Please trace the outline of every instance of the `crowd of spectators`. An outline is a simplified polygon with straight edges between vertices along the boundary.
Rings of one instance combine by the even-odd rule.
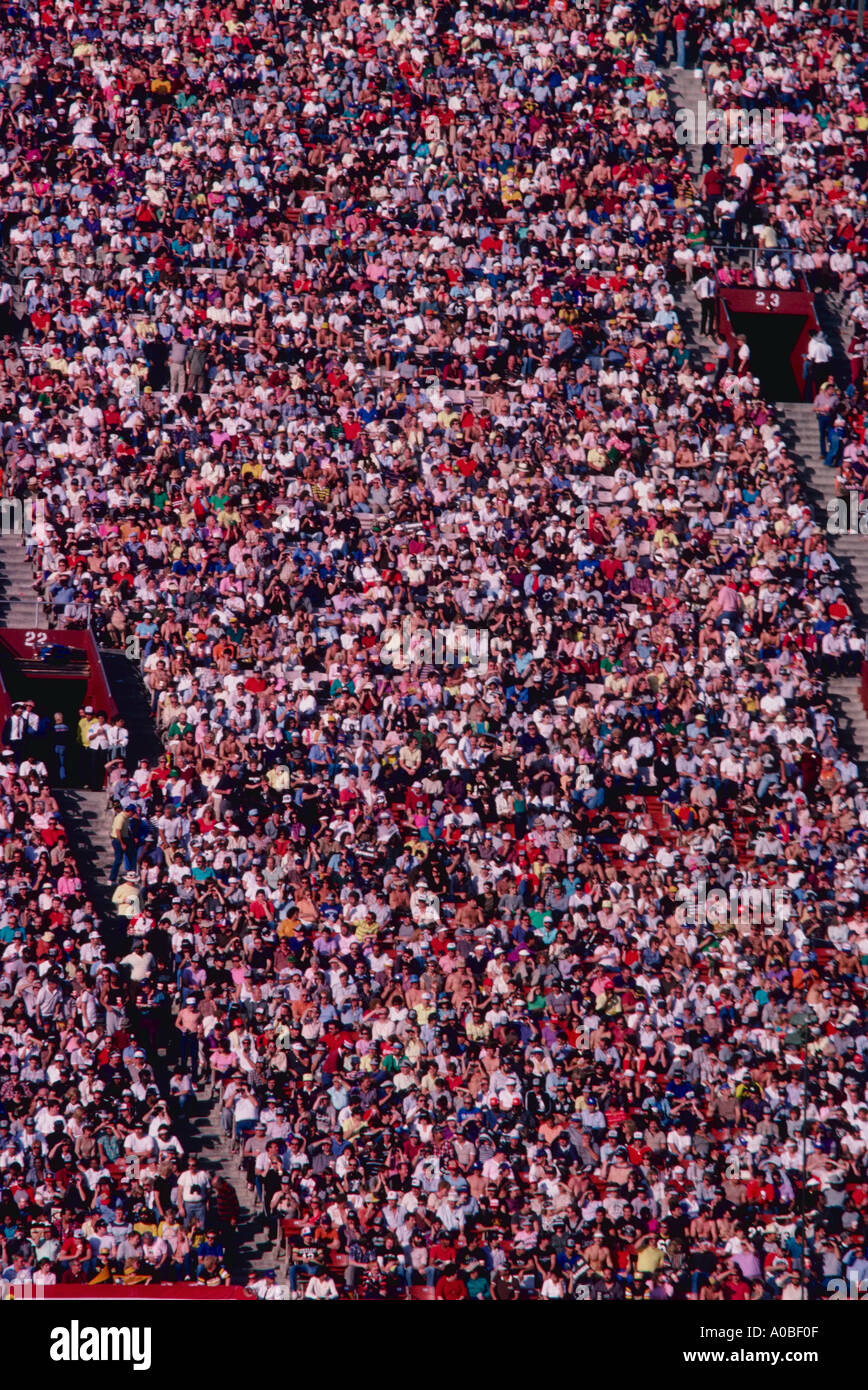
[[[852,16],[776,6],[770,10],[722,8],[709,16],[695,40],[695,60],[702,72],[708,112],[735,112],[779,131],[779,139],[759,150],[735,143],[729,148],[704,146],[700,184],[707,226],[718,252],[704,249],[721,285],[749,285],[781,292],[806,286],[825,293],[841,316],[840,366],[833,363],[834,347],[823,334],[808,355],[808,389],[813,396],[826,384],[817,408],[820,448],[825,464],[837,472],[837,491],[862,490],[868,468],[865,427],[868,327],[868,161],[865,144],[868,121],[865,88],[868,59],[861,36],[852,34]],[[689,246],[701,262],[703,250]]]
[[[153,958],[139,947],[117,941],[96,916],[70,849],[44,762],[0,748],[0,847],[2,851],[0,951],[0,1286],[118,1282],[130,1284],[186,1279],[200,1283],[228,1282],[238,1210],[237,1198],[220,1176],[213,1194],[211,1175],[185,1152],[183,1110],[192,1088],[180,1072],[159,1091],[155,1070],[128,1030],[138,979]]]
[[[824,289],[834,281],[858,318],[865,197],[863,65],[831,11],[606,4],[192,3],[0,5],[0,205],[10,266],[0,384],[4,487],[46,503],[27,541],[41,598],[59,626],[84,625],[140,662],[165,753],[156,761],[114,757],[106,770],[121,946],[88,909],[38,769],[20,770],[47,823],[9,786],[0,1056],[5,1277],[228,1280],[239,1207],[233,1189],[189,1158],[184,1107],[210,1095],[273,1233],[287,1242],[289,1286],[304,1297],[795,1299],[866,1263],[868,793],[841,735],[826,679],[857,662],[861,648],[836,563],[748,357],[702,361],[688,352],[674,297],[678,281],[714,264],[713,242],[755,238]],[[786,105],[790,140],[692,180],[663,71],[669,59],[703,66],[713,97]],[[433,633],[485,631],[487,660],[436,664]],[[722,888],[743,910],[722,921],[697,918],[688,901],[698,884]],[[844,402],[847,459],[861,459],[859,371]],[[784,906],[769,923],[750,910],[763,889]],[[831,265],[840,240],[853,267]]]

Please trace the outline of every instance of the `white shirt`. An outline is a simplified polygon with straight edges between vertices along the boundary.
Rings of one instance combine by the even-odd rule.
[[[815,337],[809,341],[807,352],[807,356],[810,361],[822,364],[827,363],[832,357],[832,350],[829,344],[823,338]]]
[[[305,1293],[305,1299],[327,1300],[338,1299],[338,1294],[334,1281],[329,1277],[321,1278],[314,1275],[309,1281]]]
[[[234,1117],[236,1121],[243,1121],[258,1118],[258,1108],[254,1100],[249,1097],[241,1097],[236,1103],[234,1109]]]
[[[207,1198],[210,1180],[207,1173],[203,1170],[187,1171],[181,1174],[178,1180],[178,1191],[183,1203],[194,1202],[204,1202]]]

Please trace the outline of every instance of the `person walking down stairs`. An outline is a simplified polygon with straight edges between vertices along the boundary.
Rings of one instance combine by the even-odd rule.
[[[701,276],[694,286],[694,292],[700,305],[701,314],[700,333],[704,335],[710,335],[714,329],[717,293],[715,280],[706,273]]]

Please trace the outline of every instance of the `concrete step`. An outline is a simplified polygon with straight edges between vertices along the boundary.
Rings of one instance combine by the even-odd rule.
[[[61,811],[71,847],[91,900],[103,919],[101,927],[105,939],[117,949],[126,941],[126,922],[114,915],[111,902],[112,886],[107,881],[113,857],[110,839],[110,815],[105,792],[86,789],[56,788],[55,792]],[[200,1155],[205,1167],[226,1177],[235,1189],[240,1204],[239,1249],[231,1271],[234,1281],[243,1282],[249,1273],[275,1267],[275,1252],[268,1236],[263,1217],[257,1213],[247,1191],[246,1178],[220,1128],[217,1102],[205,1098],[200,1091],[185,1139],[185,1148]]]
[[[668,90],[668,94],[674,107],[692,111],[695,115],[699,101],[704,95],[703,82],[695,76],[692,69],[682,69],[671,65],[664,73],[664,84]],[[683,147],[683,152],[695,182],[701,170],[701,149],[698,145],[688,144]]]
[[[827,502],[836,495],[836,471],[825,467],[822,461],[816,416],[811,401],[777,403],[777,413],[789,451],[802,470],[805,480],[814,493],[814,514],[822,525]],[[851,535],[836,537],[830,535],[831,549],[839,563],[839,578],[853,612],[861,623],[868,612],[868,538]],[[845,733],[853,747],[863,775],[868,775],[868,718],[862,704],[860,683],[858,679],[842,678],[829,681],[828,688],[840,711]],[[836,354],[840,355],[840,321],[837,308],[830,300],[817,297],[818,317]],[[670,91],[689,105],[700,84],[689,82],[684,73],[674,75],[671,69],[668,75]]]
[[[130,735],[128,753],[129,765],[135,766],[142,757],[155,762],[163,750],[151,716],[150,699],[142,680],[139,668],[122,653],[110,648],[100,648],[100,654],[108,681],[122,716],[128,727]]]
[[[227,1180],[234,1189],[239,1202],[240,1212],[238,1232],[240,1246],[232,1276],[239,1282],[243,1282],[251,1273],[255,1274],[276,1267],[277,1253],[269,1237],[264,1215],[257,1209],[255,1197],[248,1188],[246,1176],[236,1153],[220,1127],[219,1100],[203,1097],[196,1105],[196,1123],[191,1135],[191,1147],[201,1158],[206,1168],[212,1168]]]
[[[277,1262],[264,1218],[249,1195],[245,1174],[219,1126],[219,1103],[202,1098],[197,1101],[189,1133],[189,1148],[201,1155],[207,1167],[227,1178],[235,1190],[241,1209],[239,1224],[239,1248],[231,1273],[235,1282],[243,1282],[250,1273],[274,1268]],[[98,899],[107,915],[111,914],[111,886],[107,879],[114,858],[110,840],[111,817],[107,809],[105,792],[67,791],[57,796],[81,856],[89,855],[92,879],[90,892],[96,905]],[[122,716],[130,732],[128,766],[134,766],[142,756],[155,763],[163,749],[151,718],[149,698],[138,667],[119,651],[109,648],[99,649],[106,675]]]
[[[24,628],[49,626],[47,613],[35,590],[32,567],[26,553],[22,536],[3,534],[0,538],[0,624],[7,627]]]

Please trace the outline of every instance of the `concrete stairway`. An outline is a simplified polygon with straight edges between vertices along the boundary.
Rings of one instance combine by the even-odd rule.
[[[701,315],[699,305],[691,285],[679,280],[672,284],[672,291],[683,330],[687,347],[709,359],[713,339],[700,332]],[[673,66],[664,74],[664,82],[674,110],[684,109],[692,111],[695,118],[698,102],[704,95],[703,83],[695,74],[693,69],[681,69]],[[701,167],[701,147],[696,144],[687,144],[682,147],[697,193]]]
[[[58,786],[53,789],[63,816],[68,838],[82,877],[87,880],[94,905],[100,913],[111,915],[110,892],[105,892],[112,856],[104,793]],[[0,535],[0,626],[46,629],[50,620],[35,592],[32,568],[26,554],[22,537],[14,534]]]
[[[57,787],[53,789],[61,810],[72,850],[80,869],[88,878],[90,896],[96,908],[104,915],[112,916],[111,887],[108,880],[113,858],[110,836],[110,819],[107,813],[105,792],[86,789]]]
[[[72,853],[100,921],[102,935],[112,953],[127,949],[126,922],[113,911],[109,878],[113,855],[110,838],[111,819],[105,792],[60,786],[54,788]],[[187,1148],[201,1154],[207,1169],[224,1174],[235,1189],[240,1204],[239,1249],[232,1273],[237,1283],[249,1273],[275,1267],[275,1255],[263,1216],[255,1210],[240,1163],[219,1128],[218,1107],[200,1093],[184,1137]],[[129,759],[158,757],[161,746],[151,718],[148,697],[138,669],[120,652],[105,649],[101,654],[106,674],[118,707],[130,731]],[[48,618],[34,590],[32,570],[20,535],[0,535],[0,625],[28,629],[49,627]],[[152,1062],[163,1076],[169,1060],[166,1046],[159,1046]]]
[[[242,1282],[250,1274],[275,1267],[276,1257],[262,1213],[257,1211],[238,1158],[221,1131],[219,1121],[219,1103],[209,1099],[201,1086],[185,1137],[187,1148],[201,1156],[204,1165],[213,1177],[222,1174],[233,1187],[239,1200],[238,1250],[231,1271],[234,1282]],[[107,808],[105,792],[65,791],[59,799],[73,839],[94,866],[94,881],[88,887],[95,905],[111,913],[109,874],[113,856],[110,840],[111,814]],[[117,649],[101,648],[100,653],[109,684],[129,732],[128,766],[134,766],[142,756],[154,762],[163,749],[151,717],[149,698],[138,666]],[[169,1063],[167,1049],[159,1048],[163,1067]]]
[[[777,408],[788,444],[813,494],[821,525],[825,526],[827,516],[826,505],[835,495],[836,470],[825,466],[820,455],[818,426],[812,404],[808,402],[779,404]],[[856,620],[863,631],[868,607],[868,536],[848,535],[829,536],[830,547],[840,567],[842,584]],[[868,773],[868,718],[861,697],[861,681],[857,678],[836,677],[829,681],[829,689],[849,729],[863,773]]]
[[[36,594],[33,583],[33,572],[20,534],[0,535],[0,626],[27,629],[45,629],[48,625],[48,617]]]
[[[113,890],[109,877],[113,856],[110,839],[111,816],[107,809],[105,792],[75,789],[54,789],[62,814],[72,850],[90,898],[101,918],[101,929],[105,942],[114,953],[129,950],[126,920],[114,913],[111,896]],[[219,1105],[206,1098],[201,1089],[183,1137],[185,1148],[200,1155],[207,1170],[214,1176],[221,1173],[234,1186],[241,1210],[239,1222],[239,1247],[232,1274],[236,1282],[244,1280],[250,1272],[274,1267],[275,1258],[264,1218],[254,1208],[241,1166],[219,1127]],[[161,1044],[152,1060],[158,1073],[166,1079],[171,1060],[169,1047]]]
[[[819,433],[813,405],[808,402],[778,404],[777,410],[784,426],[783,432],[794,456],[800,464],[816,504],[822,525],[826,524],[828,503],[835,495],[836,470],[825,466],[819,452]],[[848,599],[858,620],[863,623],[868,606],[868,545],[864,536],[846,534],[829,538],[832,551],[841,568]]]
[[[692,111],[695,118],[699,100],[704,96],[704,88],[702,80],[696,76],[694,69],[682,69],[672,65],[664,75],[664,82],[676,113],[681,108]],[[698,183],[701,159],[701,144],[687,144],[682,147],[687,159],[695,183]]]
[[[713,340],[700,331],[701,314],[699,304],[691,283],[685,283],[680,277],[675,281],[670,283],[670,288],[683,332],[685,345],[693,354],[707,361],[711,360]]]
[[[819,323],[834,353],[829,366],[840,388],[846,388],[850,381],[850,365],[846,355],[842,331],[841,304],[840,297],[829,292],[815,294],[814,299],[815,309]]]
[[[819,453],[819,434],[813,407],[809,402],[775,404],[786,442],[810,489],[821,525],[825,526],[827,501],[835,495],[835,470],[825,468]],[[856,620],[864,632],[868,607],[868,537],[846,535],[829,539],[841,572],[841,580]],[[834,678],[829,681],[829,692],[836,707],[843,733],[848,733],[864,776],[868,774],[868,717],[861,699],[861,684],[858,678]],[[814,295],[818,320],[833,350],[832,371],[841,384],[849,382],[849,371],[843,344],[838,302],[834,294]],[[683,108],[696,113],[699,100],[705,96],[703,84],[693,70],[670,67],[663,78],[674,109]],[[696,299],[689,285],[674,286],[675,298],[688,345],[701,352],[711,342],[699,333],[700,314]],[[696,185],[701,171],[701,148],[687,143],[683,148]]]
[[[142,679],[140,668],[120,651],[112,648],[100,648],[100,655],[109,684],[129,732],[128,765],[133,768],[143,757],[155,762],[163,750],[151,716],[150,698]]]
[[[189,1148],[202,1158],[205,1167],[213,1176],[222,1175],[233,1187],[238,1198],[240,1209],[238,1232],[239,1248],[232,1272],[235,1282],[241,1282],[250,1275],[273,1269],[278,1274],[278,1258],[276,1249],[270,1239],[264,1213],[256,1206],[254,1194],[249,1191],[246,1176],[236,1153],[220,1128],[220,1110],[219,1101],[208,1098],[200,1091],[193,1116],[195,1123],[190,1127]]]
[[[855,678],[834,678],[829,683],[829,688],[838,705],[839,725],[844,730],[848,731],[853,745],[855,758],[859,765],[863,781],[868,775],[868,719],[861,696],[861,679]]]

